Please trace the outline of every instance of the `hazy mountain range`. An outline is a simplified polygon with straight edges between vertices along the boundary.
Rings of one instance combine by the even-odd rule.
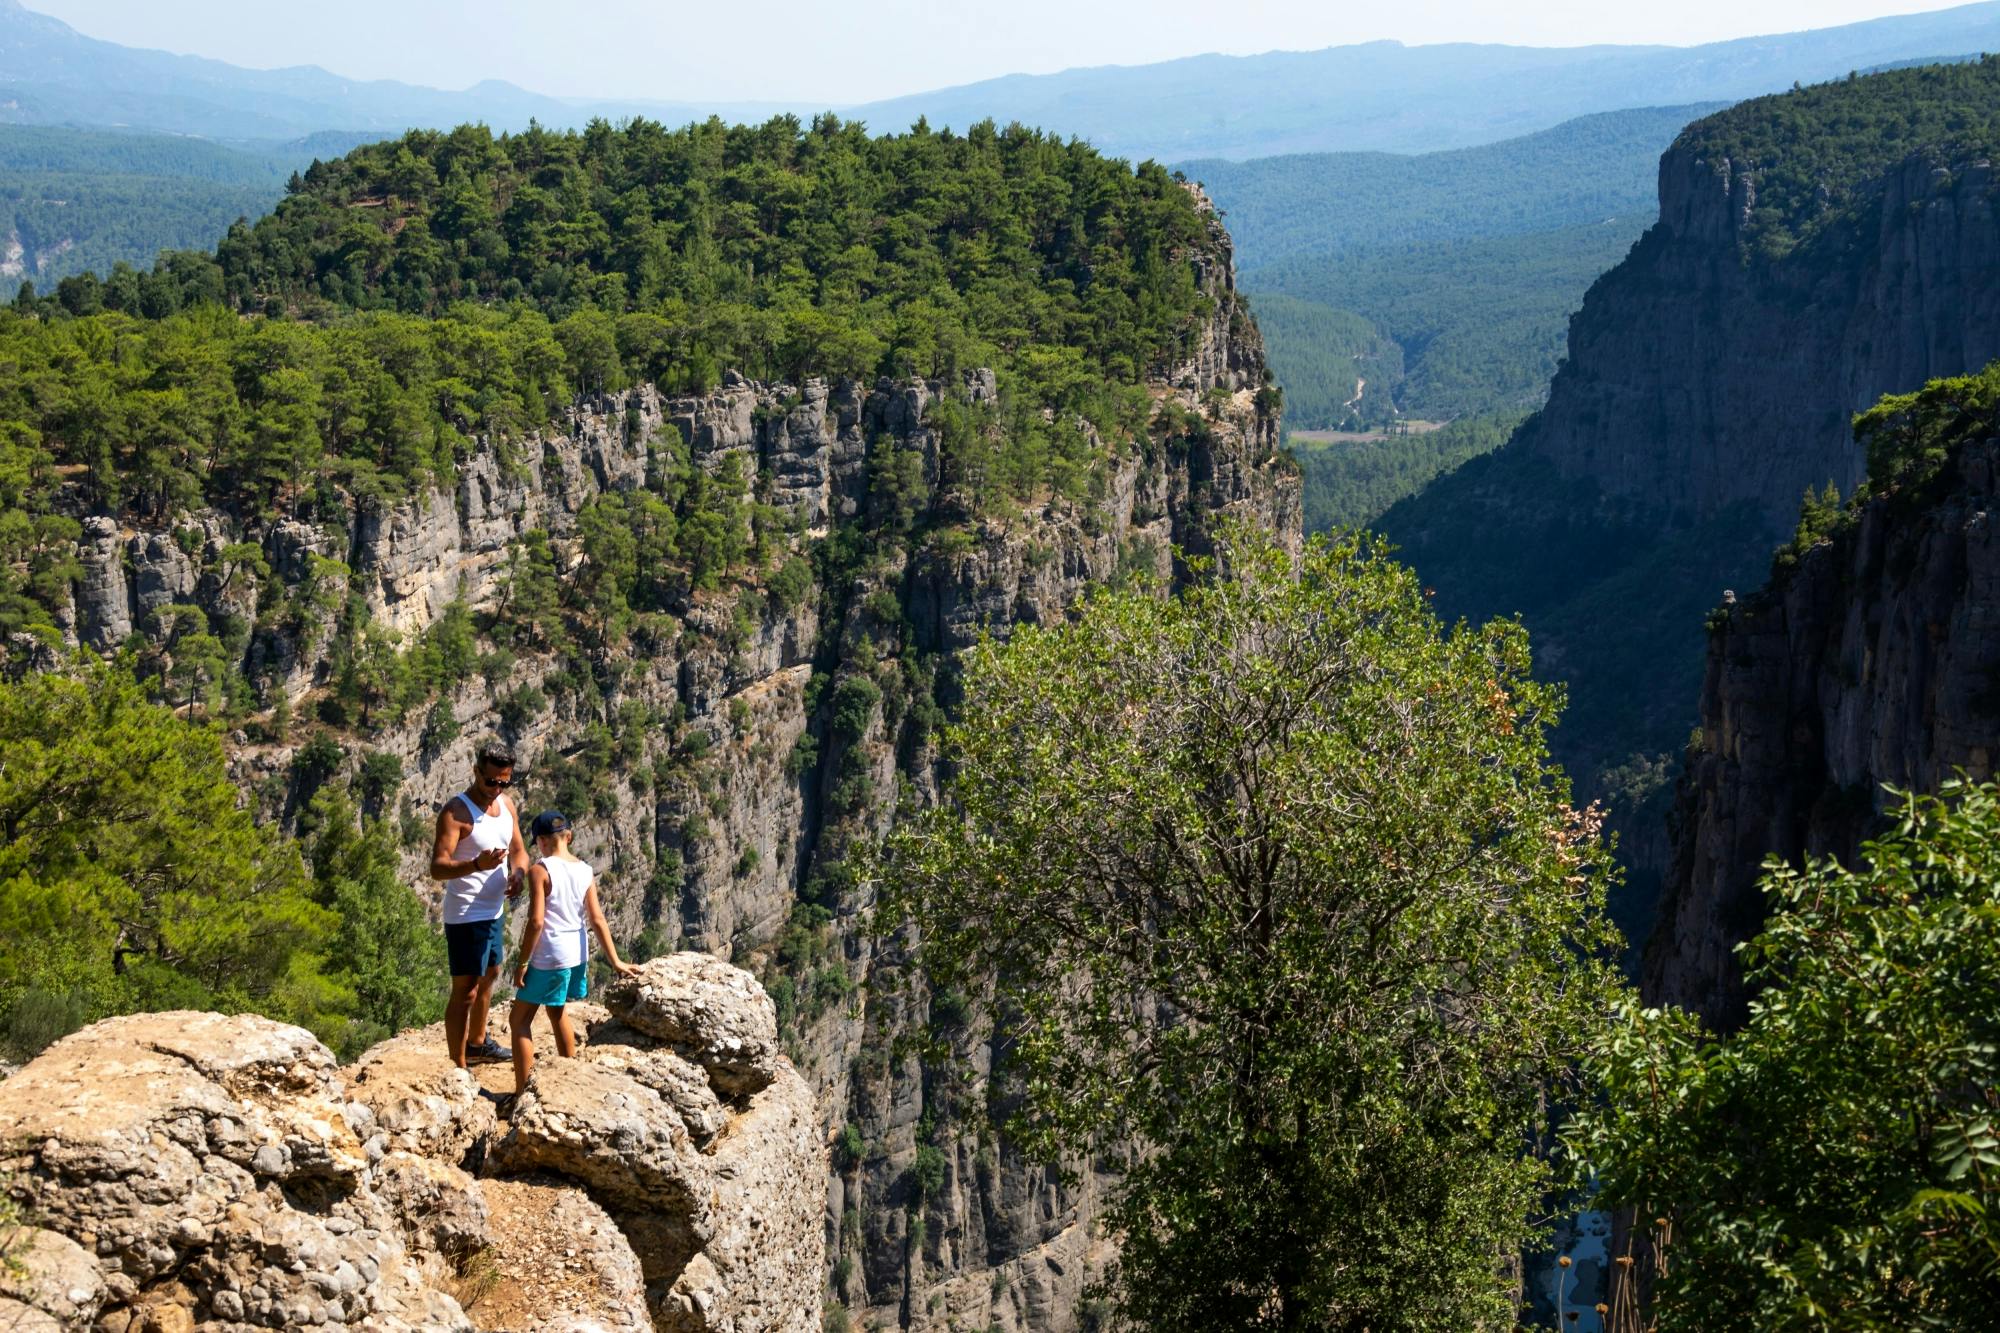
[[[1950,10],[1683,48],[1626,46],[1559,48],[1382,42],[1242,57],[1207,55],[1148,65],[1078,69],[1045,76],[1018,75],[835,110],[881,129],[901,129],[919,118],[959,128],[983,118],[1015,120],[1087,139],[1108,153],[1173,161],[1202,157],[1242,158],[1324,150],[1435,151],[1523,135],[1581,115],[1633,106],[1730,101],[1878,66],[2000,49],[2000,0]],[[341,77],[314,66],[262,71],[93,39],[11,0],[0,0],[0,124],[112,126],[235,140],[289,140],[321,130],[392,132],[473,121],[514,129],[534,118],[553,126],[642,114],[674,123],[716,114],[735,121],[828,108],[773,102],[596,101],[550,97],[494,80],[458,92]]]

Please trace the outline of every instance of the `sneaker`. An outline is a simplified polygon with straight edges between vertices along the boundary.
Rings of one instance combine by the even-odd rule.
[[[468,1062],[479,1062],[483,1063],[511,1061],[511,1052],[500,1046],[494,1039],[489,1038],[479,1044],[469,1046],[467,1050]]]

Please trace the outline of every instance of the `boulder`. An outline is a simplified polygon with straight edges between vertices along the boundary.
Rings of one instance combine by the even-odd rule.
[[[454,1067],[446,1058],[442,1023],[404,1033],[372,1047],[347,1072],[352,1098],[372,1111],[386,1151],[404,1152],[451,1162],[463,1162],[498,1124],[493,1101],[481,1095],[481,1087],[470,1072]]]
[[[487,1168],[498,1175],[550,1171],[581,1182],[595,1197],[620,1211],[662,1219],[685,1239],[675,1246],[684,1258],[705,1243],[712,1231],[709,1175],[677,1113],[653,1090],[620,1071],[594,1063],[557,1057],[539,1063],[514,1108],[506,1135],[493,1144]]]
[[[452,1163],[405,1152],[388,1154],[375,1170],[375,1190],[399,1221],[404,1240],[428,1281],[439,1282],[454,1278],[470,1257],[488,1246],[488,1205],[480,1182]]]
[[[635,975],[617,977],[606,989],[604,1001],[610,1012],[632,1029],[664,1043],[706,1069],[716,1089],[729,1097],[746,1097],[768,1086],[775,1078],[782,1058],[778,1044],[775,1005],[750,974],[710,955],[691,951],[671,954],[645,963]]]
[[[104,1275],[102,1328],[191,1328],[204,1321],[291,1326],[339,1322],[385,1329],[470,1327],[450,1297],[425,1289],[401,1238],[398,1221],[372,1189],[369,1154],[354,1128],[332,1055],[306,1031],[251,1016],[163,1013],[106,1020],[58,1042],[0,1088],[0,1175],[42,1223],[92,1252]]]
[[[583,1060],[624,1074],[656,1092],[676,1113],[696,1146],[705,1147],[727,1126],[729,1112],[711,1086],[706,1071],[670,1048],[662,1047],[614,1020],[593,1025],[579,1055]]]

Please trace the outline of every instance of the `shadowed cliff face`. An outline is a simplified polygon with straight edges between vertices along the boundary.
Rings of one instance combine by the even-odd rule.
[[[1886,802],[1882,784],[1931,792],[1960,770],[1973,779],[1989,778],[2000,755],[2000,535],[1993,518],[2000,496],[2000,441],[1964,449],[1953,462],[1944,494],[1914,512],[1902,497],[1870,501],[1853,524],[1806,554],[1794,569],[1730,611],[1710,635],[1698,746],[1690,750],[1678,793],[1672,865],[1658,929],[1645,952],[1643,982],[1648,1003],[1689,1006],[1720,1027],[1742,1022],[1747,1001],[1732,950],[1760,926],[1766,910],[1756,882],[1764,858],[1833,855],[1850,864]]]
[[[1660,219],[1621,266],[1595,284],[1571,325],[1567,363],[1552,383],[1549,404],[1523,432],[1523,444],[1550,459],[1565,476],[1591,478],[1606,495],[1698,521],[1745,500],[1777,531],[1789,528],[1804,489],[1833,480],[1847,493],[1861,479],[1861,459],[1850,437],[1849,418],[1887,393],[1907,391],[1934,377],[1963,373],[2000,356],[2000,226],[1991,164],[1920,153],[1864,187],[1847,215],[1778,260],[1746,254],[1746,231],[1757,205],[1757,175],[1677,145],[1660,162]]]
[[[1209,312],[1147,389],[1182,413],[1180,426],[1131,439],[1091,439],[1102,466],[1088,502],[1050,498],[969,519],[953,506],[941,399],[980,425],[1000,422],[991,374],[943,382],[757,384],[732,375],[712,395],[670,398],[647,388],[576,403],[561,430],[464,460],[455,489],[314,522],[194,510],[152,527],[101,515],[87,519],[69,632],[99,649],[151,634],[152,613],[179,603],[254,617],[257,590],[226,575],[223,548],[244,541],[260,547],[287,599],[310,577],[329,579],[321,622],[297,632],[268,622],[249,641],[245,665],[279,680],[298,720],[287,743],[232,735],[235,772],[270,818],[295,819],[313,781],[294,762],[332,669],[323,648],[350,594],[407,637],[431,627],[457,597],[480,613],[506,597],[508,556],[531,530],[548,533],[559,573],[579,559],[578,514],[595,495],[648,487],[649,451],[671,425],[712,475],[734,455],[806,554],[822,536],[811,587],[789,598],[758,582],[681,593],[669,616],[638,630],[593,691],[576,689],[571,664],[517,643],[511,659],[454,685],[445,700],[462,733],[446,742],[427,739],[423,711],[352,735],[337,782],[373,750],[401,761],[402,783],[379,804],[420,824],[469,777],[474,744],[501,726],[502,704],[532,686],[546,702],[511,722],[529,803],[553,798],[555,774],[591,773],[575,849],[598,868],[618,938],[729,956],[759,974],[775,996],[784,1043],[813,1090],[819,1132],[855,1145],[826,1180],[824,1230],[832,1297],[888,1326],[1071,1330],[1104,1248],[1092,1226],[1100,1184],[1087,1171],[1077,1187],[1013,1153],[980,1106],[949,1105],[901,1040],[930,1021],[923,988],[875,986],[881,943],[867,931],[870,892],[843,869],[851,843],[887,826],[900,800],[927,801],[936,789],[936,721],[953,706],[952,655],[984,634],[1060,617],[1095,584],[1140,573],[1173,582],[1175,546],[1199,551],[1224,515],[1263,525],[1296,542],[1301,522],[1297,481],[1278,457],[1279,421],[1262,388],[1262,341],[1234,290],[1228,239],[1217,223],[1197,265]],[[916,456],[931,501],[932,532],[858,561],[828,557],[873,514],[883,460]],[[408,879],[424,885],[413,841]]]

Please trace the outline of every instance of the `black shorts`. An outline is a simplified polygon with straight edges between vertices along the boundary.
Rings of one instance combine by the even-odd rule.
[[[480,976],[501,965],[504,957],[505,941],[503,917],[496,917],[488,920],[450,924],[444,926],[450,973],[453,977]]]

